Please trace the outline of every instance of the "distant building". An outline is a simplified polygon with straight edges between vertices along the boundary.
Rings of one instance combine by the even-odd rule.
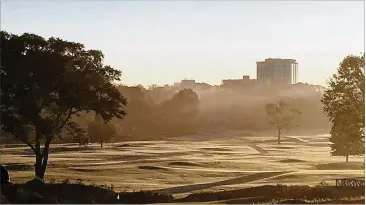
[[[246,75],[244,75],[243,78],[243,80],[247,80],[246,81],[250,80],[250,76]]]
[[[199,89],[204,90],[208,90],[212,88],[213,87],[209,84],[205,83],[196,83],[196,88]]]
[[[186,80],[181,80],[180,87],[184,89],[189,89],[187,88],[194,89],[196,87],[196,83],[195,80],[190,80],[184,79]]]
[[[296,84],[298,81],[298,64],[295,59],[287,59],[273,58],[269,58],[261,62],[257,62],[257,78],[259,81],[266,82],[270,84]]]
[[[201,83],[197,82],[194,80],[190,80],[184,79],[186,80],[180,80],[182,81],[178,83],[174,83],[174,87],[178,89],[192,89],[194,90],[207,89],[205,90],[213,88],[212,87],[212,86],[206,83],[202,82]]]
[[[223,87],[236,87],[243,86],[244,84],[244,83],[243,79],[228,79],[226,80],[222,80],[222,83]]]
[[[251,78],[247,75],[244,75],[242,79],[232,79],[222,80],[222,87],[227,88],[240,88],[251,87],[263,84],[264,83],[262,83],[256,79],[249,79]]]

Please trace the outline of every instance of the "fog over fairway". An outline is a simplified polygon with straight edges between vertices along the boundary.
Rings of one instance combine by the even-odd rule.
[[[296,136],[289,133],[282,141],[281,145],[277,145],[276,138],[266,133],[257,133],[249,131],[233,131],[222,134],[218,133],[211,138],[207,136],[188,136],[172,139],[168,141],[136,141],[106,144],[106,148],[101,148],[96,144],[81,149],[77,144],[61,144],[52,146],[50,152],[50,162],[45,181],[55,178],[58,182],[68,178],[72,180],[82,179],[84,183],[95,184],[113,184],[116,190],[160,190],[175,194],[183,194],[206,190],[224,190],[268,184],[293,184],[314,185],[324,181],[334,184],[335,178],[356,177],[364,178],[363,157],[351,157],[348,165],[344,161],[344,157],[330,157],[329,150],[329,135],[325,134]],[[1,149],[0,163],[9,165],[11,177],[14,182],[25,182],[34,175],[33,170],[34,159],[26,147],[12,147],[8,145]]]

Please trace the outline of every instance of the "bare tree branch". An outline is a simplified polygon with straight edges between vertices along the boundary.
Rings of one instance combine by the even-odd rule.
[[[63,128],[67,122],[71,117],[72,115],[83,110],[84,109],[79,109],[72,111],[73,108],[71,108],[70,107],[69,112],[67,116],[63,121],[62,124],[57,128],[59,129]]]

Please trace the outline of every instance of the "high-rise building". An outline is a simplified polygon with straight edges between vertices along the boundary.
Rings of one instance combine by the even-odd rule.
[[[261,62],[257,62],[257,78],[258,80],[266,82],[270,84],[296,84],[298,81],[298,64],[295,59],[287,59],[273,58],[269,58]]]

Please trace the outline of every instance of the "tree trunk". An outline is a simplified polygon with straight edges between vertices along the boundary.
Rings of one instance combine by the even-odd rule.
[[[349,155],[347,153],[346,158],[346,163],[350,162],[349,161]]]
[[[42,158],[43,158],[41,154],[37,154],[36,152],[36,163],[34,164],[35,168],[35,177],[42,179]]]
[[[103,147],[103,141],[100,141],[101,147],[102,149]]]
[[[47,166],[48,162],[49,146],[51,141],[49,140],[47,140],[43,149],[42,153],[41,154],[40,147],[40,143],[38,140],[36,143],[35,151],[36,159],[36,163],[34,164],[35,168],[35,176],[38,178],[43,180],[45,175],[45,173]]]
[[[282,129],[278,129],[278,144],[280,144],[281,130]]]
[[[36,157],[36,163],[34,164],[35,168],[35,177],[40,178],[41,178],[42,174],[41,175],[42,169],[41,171],[43,158],[42,156],[40,148],[40,139],[41,135],[38,129],[36,127],[36,137],[35,150],[34,150]]]
[[[41,172],[41,176],[42,178],[40,179],[44,179],[45,172],[47,167],[48,162],[49,150],[50,141],[47,140],[45,144],[45,146],[42,153],[43,157],[42,167]]]

